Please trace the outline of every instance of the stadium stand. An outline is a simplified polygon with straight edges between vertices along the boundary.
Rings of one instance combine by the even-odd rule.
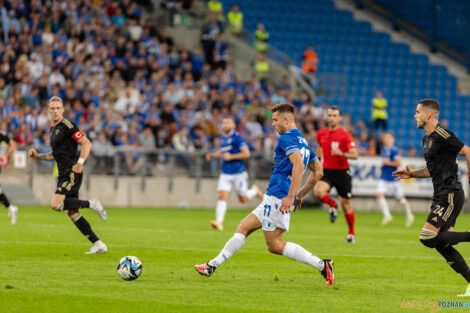
[[[379,0],[374,0],[374,2],[404,21],[416,27],[425,34],[429,36],[433,29],[433,17],[435,12],[435,35],[437,40],[453,48],[460,53],[465,54],[468,48],[465,38],[470,28],[470,2],[458,0],[437,1],[431,0],[416,0],[406,1],[406,5],[403,1]]]
[[[329,79],[325,90],[318,94],[317,103],[324,101],[341,106],[351,117],[353,121],[364,120],[370,121],[370,108],[371,100],[377,90],[382,90],[389,103],[389,128],[396,133],[398,147],[415,148],[418,152],[422,151],[420,137],[413,118],[416,102],[422,98],[435,98],[443,105],[442,116],[449,119],[450,125],[466,143],[470,141],[468,114],[470,103],[470,97],[461,95],[456,92],[456,78],[448,73],[445,66],[430,64],[426,55],[411,53],[408,44],[392,42],[387,33],[372,31],[370,23],[354,21],[351,12],[336,9],[332,0],[303,1],[297,0],[290,1],[274,0],[268,3],[258,0],[223,0],[224,6],[230,7],[234,3],[239,4],[241,10],[244,14],[244,23],[249,32],[254,32],[258,23],[264,23],[270,31],[270,44],[289,55],[300,65],[305,47],[310,44],[314,47],[319,59],[318,76],[320,80],[335,75],[344,76],[347,86],[345,94],[334,92],[341,80]],[[423,1],[408,1],[406,5],[411,6],[404,11],[419,15],[419,8],[410,9]],[[449,29],[441,31],[447,35],[455,33],[451,30],[453,26],[449,25]],[[383,1],[391,5],[392,1]]]

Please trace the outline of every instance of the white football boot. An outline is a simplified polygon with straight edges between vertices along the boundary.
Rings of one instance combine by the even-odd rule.
[[[89,201],[90,203],[90,208],[99,215],[100,218],[104,221],[106,221],[107,217],[107,213],[105,209],[100,200],[96,199],[93,199]]]
[[[100,240],[99,240],[95,242],[88,252],[85,253],[88,254],[96,254],[105,253],[107,252],[107,248],[106,244],[105,244]]]

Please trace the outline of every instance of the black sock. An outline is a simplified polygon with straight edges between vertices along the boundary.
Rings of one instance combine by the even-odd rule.
[[[96,236],[96,235],[91,228],[91,227],[87,220],[82,216],[75,222],[74,223],[79,230],[80,230],[83,235],[93,243],[94,243],[100,239]]]
[[[1,193],[0,196],[0,201],[4,206],[8,208],[10,206],[10,202],[9,201],[4,193]]]
[[[469,242],[470,240],[470,232],[453,232],[446,231],[442,232],[439,232],[436,238],[438,242],[438,246],[445,246],[448,245],[446,244],[455,245],[461,242]]]
[[[77,210],[81,208],[89,208],[90,206],[90,202],[87,200],[81,200],[74,198],[66,198],[64,201],[64,206],[63,210]]]
[[[469,268],[461,254],[453,247],[449,245],[445,248],[441,247],[435,249],[445,258],[447,262],[454,270],[455,271],[460,274],[470,283],[470,268]]]

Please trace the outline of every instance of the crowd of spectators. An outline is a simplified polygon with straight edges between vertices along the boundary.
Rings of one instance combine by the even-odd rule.
[[[223,29],[215,25],[210,36],[217,39],[214,44],[215,54],[204,46],[204,36],[201,45],[189,50],[185,44],[177,45],[165,30],[144,17],[143,11],[133,0],[109,1],[72,0],[44,2],[38,0],[24,1],[0,1],[0,115],[1,119],[0,130],[9,134],[21,146],[33,145],[48,146],[50,122],[46,104],[51,95],[63,98],[67,118],[78,125],[79,129],[93,141],[95,153],[103,164],[109,163],[109,148],[115,146],[134,151],[123,158],[129,173],[136,173],[142,165],[141,154],[136,148],[171,148],[192,153],[198,150],[217,149],[222,117],[229,114],[235,118],[238,131],[247,139],[250,150],[265,151],[269,159],[277,142],[275,132],[271,124],[271,106],[281,102],[291,102],[299,108],[297,118],[302,131],[312,146],[316,146],[316,131],[325,125],[327,103],[315,105],[304,92],[297,96],[285,76],[279,84],[262,83],[255,73],[247,82],[234,73],[226,47],[222,45]],[[356,136],[361,153],[374,155],[373,141],[363,139],[368,131],[363,121],[354,126],[346,114],[342,123]],[[223,55],[217,54],[216,45],[223,46]],[[159,156],[157,162],[164,162],[166,158]],[[208,22],[218,24],[217,19]]]

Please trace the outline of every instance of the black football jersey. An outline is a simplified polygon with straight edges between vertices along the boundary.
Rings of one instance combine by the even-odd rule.
[[[50,128],[50,142],[52,149],[52,153],[58,165],[59,176],[71,171],[72,167],[77,163],[79,157],[78,148],[78,140],[83,137],[83,136],[75,124],[64,118],[59,124]]]
[[[434,132],[423,137],[424,155],[428,170],[431,176],[433,184],[435,196],[462,191],[462,187],[457,175],[458,169],[457,156],[464,145],[451,131],[444,129],[438,124]]]

